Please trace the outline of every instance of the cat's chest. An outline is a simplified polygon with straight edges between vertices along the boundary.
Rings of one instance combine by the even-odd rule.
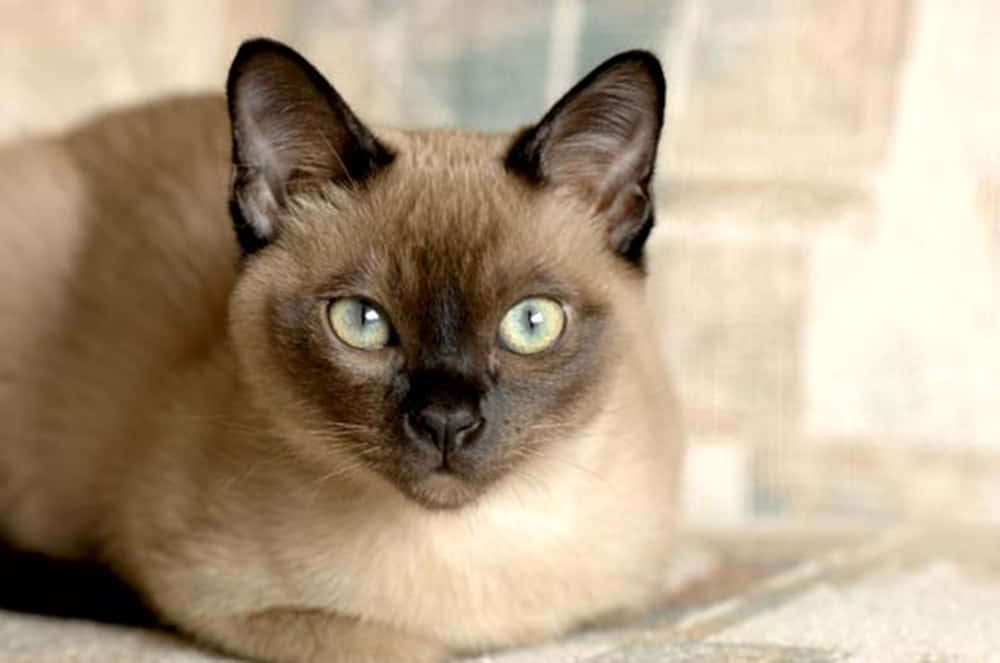
[[[538,485],[509,486],[505,493],[482,507],[462,514],[427,514],[422,517],[373,518],[348,524],[350,528],[321,537],[281,560],[282,584],[307,605],[384,620],[409,629],[431,633],[458,646],[487,646],[544,637],[565,628],[604,605],[610,610],[649,586],[657,551],[654,523],[628,524],[620,509],[636,509],[634,492],[615,486],[598,487],[578,476]]]

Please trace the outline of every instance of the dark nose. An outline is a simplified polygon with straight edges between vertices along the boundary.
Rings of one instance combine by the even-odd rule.
[[[433,442],[436,447],[443,452],[452,451],[471,443],[476,435],[482,427],[484,420],[476,408],[465,404],[448,405],[433,403],[425,406],[411,416],[413,425],[419,435]]]

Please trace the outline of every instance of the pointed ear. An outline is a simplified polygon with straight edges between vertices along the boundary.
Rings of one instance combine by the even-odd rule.
[[[556,103],[540,122],[517,135],[506,157],[507,169],[538,186],[564,187],[590,205],[604,225],[610,247],[630,261],[640,264],[643,245],[653,225],[653,207],[650,187],[664,112],[666,85],[660,64],[655,56],[646,51],[629,51],[611,58],[589,74]]]
[[[289,46],[265,39],[244,42],[238,51],[230,68],[227,84],[227,99],[233,135],[233,176],[230,209],[238,239],[245,253],[251,253],[268,244],[277,233],[280,214],[289,196],[309,185],[332,182],[352,186],[361,182],[392,161],[393,156],[358,119],[340,96],[318,71]]]

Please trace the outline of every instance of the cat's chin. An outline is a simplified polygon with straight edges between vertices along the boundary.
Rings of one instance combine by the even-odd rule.
[[[436,470],[419,479],[409,482],[401,488],[405,495],[422,506],[431,510],[456,510],[473,503],[483,493],[483,486],[473,483],[452,472],[444,470]]]

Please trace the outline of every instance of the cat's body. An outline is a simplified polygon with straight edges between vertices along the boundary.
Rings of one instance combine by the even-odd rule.
[[[106,510],[95,502],[122,477],[110,467],[142,446],[142,427],[168,403],[164,388],[179,367],[196,365],[225,336],[225,309],[234,278],[238,252],[227,225],[216,222],[225,206],[229,164],[225,108],[222,99],[192,98],[111,114],[63,137],[28,141],[0,152],[0,195],[6,202],[2,225],[7,239],[0,247],[0,307],[0,338],[6,350],[0,357],[0,396],[6,440],[0,447],[4,524],[17,542],[61,557],[88,553]]]
[[[655,595],[670,546],[679,445],[675,409],[656,352],[639,270],[605,247],[601,233],[578,220],[588,208],[566,195],[539,194],[530,180],[510,174],[511,137],[450,131],[378,131],[378,139],[393,155],[369,184],[339,186],[284,202],[277,238],[255,216],[262,208],[236,194],[243,255],[224,216],[231,165],[229,121],[223,99],[191,97],[109,115],[63,137],[25,142],[0,154],[3,242],[0,246],[0,419],[0,535],[19,546],[56,556],[100,558],[133,584],[166,620],[218,647],[268,660],[409,660],[543,639],[605,612],[638,607]],[[423,475],[367,437],[388,417],[375,409],[408,402],[421,380],[457,381],[481,395],[486,428],[478,457],[452,450],[456,471]],[[343,347],[311,317],[313,296],[337,298],[345,282],[388,311],[400,340],[372,353]],[[493,349],[495,321],[519,296],[560,293],[567,316],[562,340],[535,359]],[[422,398],[443,398],[434,382]]]

